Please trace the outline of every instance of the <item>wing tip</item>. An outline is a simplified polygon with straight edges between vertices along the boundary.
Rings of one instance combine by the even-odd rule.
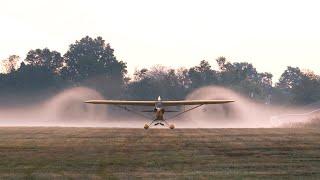
[[[84,101],[83,103],[87,103],[91,104],[94,103],[94,100],[86,100],[88,101]]]

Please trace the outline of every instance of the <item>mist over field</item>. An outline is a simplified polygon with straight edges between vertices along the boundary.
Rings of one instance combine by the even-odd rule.
[[[148,122],[152,119],[147,119],[113,106],[86,104],[83,102],[90,99],[105,99],[102,95],[95,90],[85,87],[76,87],[65,90],[50,98],[39,103],[28,102],[29,105],[5,108],[0,108],[0,126],[51,126],[74,127],[108,127],[131,128],[142,128],[144,123]],[[177,128],[260,128],[287,127],[292,125],[292,123],[300,123],[308,122],[312,116],[311,115],[283,118],[278,118],[275,116],[290,113],[302,113],[312,110],[307,108],[291,107],[284,107],[273,105],[260,103],[245,97],[236,92],[226,88],[215,86],[210,86],[197,89],[189,94],[186,99],[194,100],[199,99],[209,100],[220,99],[230,99],[235,100],[235,103],[211,105],[205,105],[170,120],[175,114],[167,112],[165,116],[169,123],[174,123]],[[193,106],[180,107],[180,112]],[[142,109],[149,109],[153,107],[142,107]]]

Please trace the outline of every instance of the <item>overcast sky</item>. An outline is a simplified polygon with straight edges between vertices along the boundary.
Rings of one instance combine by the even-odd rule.
[[[128,69],[131,75],[135,68],[149,67],[156,64],[172,67],[188,67],[196,65],[203,59],[207,60],[213,65],[217,57],[224,56],[233,62],[238,61],[246,61],[252,63],[260,71],[271,72],[278,78],[285,68],[289,65],[312,70],[320,74],[320,2],[308,0],[222,0],[216,1],[208,0],[125,0],[0,0],[0,59],[6,58],[10,55],[15,54],[24,58],[26,53],[31,49],[48,47],[53,50],[57,50],[63,54],[68,49],[68,45],[87,35],[94,37],[101,36],[114,47],[117,58],[128,63]]]

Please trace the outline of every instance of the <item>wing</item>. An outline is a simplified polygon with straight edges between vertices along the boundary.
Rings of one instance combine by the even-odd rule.
[[[214,104],[221,104],[235,102],[232,100],[182,100],[180,101],[161,101],[162,105],[165,106],[172,106],[191,105],[195,105]],[[155,106],[155,104],[159,101],[130,101],[112,100],[88,100],[90,101],[85,101],[85,103],[96,104],[100,104],[119,105],[128,105],[147,106]]]
[[[129,105],[146,106],[155,106],[156,101],[129,101],[113,100],[87,100],[89,101],[85,101],[85,103],[96,104],[101,104],[118,105]]]
[[[162,101],[163,106],[173,106],[190,105],[197,105],[214,104],[222,104],[234,102],[234,100],[183,100],[179,101]]]

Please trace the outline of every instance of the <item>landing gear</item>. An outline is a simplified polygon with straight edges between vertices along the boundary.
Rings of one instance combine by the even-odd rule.
[[[155,126],[159,125],[169,127],[170,129],[174,129],[175,128],[174,124],[169,124],[167,121],[163,120],[159,121],[155,120],[153,121],[149,124],[145,124],[144,126],[144,130],[145,128],[146,130],[150,128],[151,126]]]

